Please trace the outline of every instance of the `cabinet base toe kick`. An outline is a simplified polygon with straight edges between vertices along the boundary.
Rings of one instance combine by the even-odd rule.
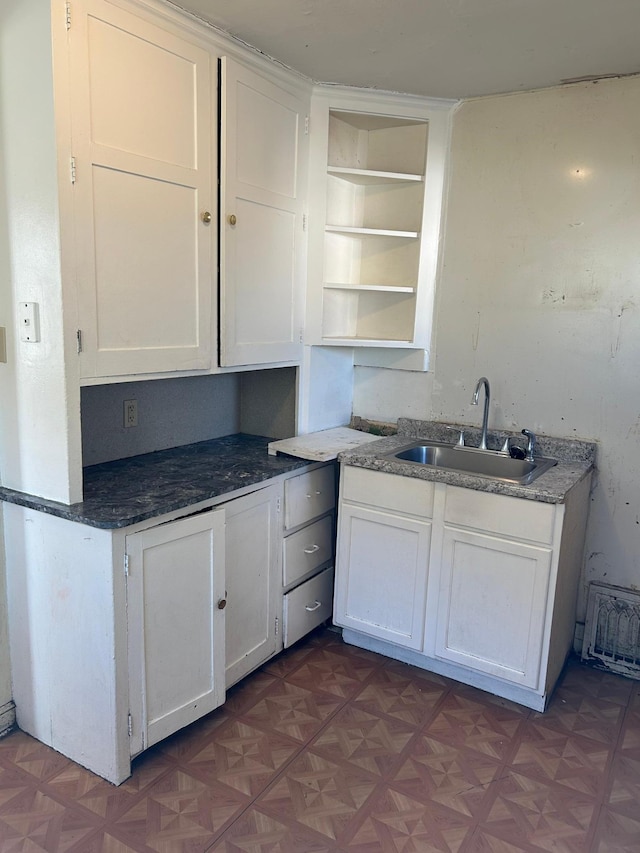
[[[528,688],[521,687],[491,676],[471,670],[459,665],[426,656],[419,652],[397,646],[344,627],[342,634],[343,640],[347,643],[417,667],[423,670],[447,677],[542,713],[546,708],[551,692],[542,694]]]

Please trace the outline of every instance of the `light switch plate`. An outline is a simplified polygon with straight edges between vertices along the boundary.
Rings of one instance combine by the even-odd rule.
[[[34,302],[19,302],[19,318],[20,340],[24,342],[40,342],[40,337],[38,304]]]

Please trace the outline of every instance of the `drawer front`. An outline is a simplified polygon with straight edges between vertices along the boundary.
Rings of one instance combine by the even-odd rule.
[[[431,519],[433,513],[434,483],[414,478],[350,466],[344,466],[341,495],[343,499],[405,514]]]
[[[327,466],[286,480],[284,485],[285,499],[285,529],[289,530],[306,523],[330,511],[335,505],[335,475],[333,466]]]
[[[331,559],[333,555],[333,516],[328,516],[288,536],[284,541],[283,564],[283,583],[286,587],[299,580]]]
[[[446,491],[445,522],[519,539],[529,540],[547,544],[551,544],[553,537],[555,513],[555,505],[542,503],[514,497],[480,492],[462,488],[448,486]]]
[[[285,595],[283,599],[284,647],[287,648],[331,616],[332,610],[334,568],[329,568]]]

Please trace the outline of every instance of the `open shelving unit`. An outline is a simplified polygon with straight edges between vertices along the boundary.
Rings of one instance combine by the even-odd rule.
[[[322,338],[328,342],[367,345],[409,345],[414,340],[428,136],[427,120],[334,109],[330,109],[328,131],[326,219],[324,241]]]

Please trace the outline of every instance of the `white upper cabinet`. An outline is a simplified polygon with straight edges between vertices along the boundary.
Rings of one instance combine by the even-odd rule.
[[[311,343],[368,346],[429,348],[448,132],[449,103],[425,105],[424,101],[362,94],[320,92],[314,96],[312,172],[313,205],[309,271],[310,294],[307,321]]]
[[[305,265],[303,213],[307,150],[306,137],[306,102],[227,56],[221,62],[220,283],[220,363],[224,366],[290,361],[300,359],[302,339],[301,310],[305,278]]]
[[[215,160],[215,141],[212,137],[210,55],[206,50],[101,0],[85,0],[74,5],[69,41],[72,85],[72,148],[75,160],[74,212],[81,339],[81,373],[84,378],[209,368],[211,363],[211,299],[214,276],[212,252],[217,226],[212,187],[212,164]]]

